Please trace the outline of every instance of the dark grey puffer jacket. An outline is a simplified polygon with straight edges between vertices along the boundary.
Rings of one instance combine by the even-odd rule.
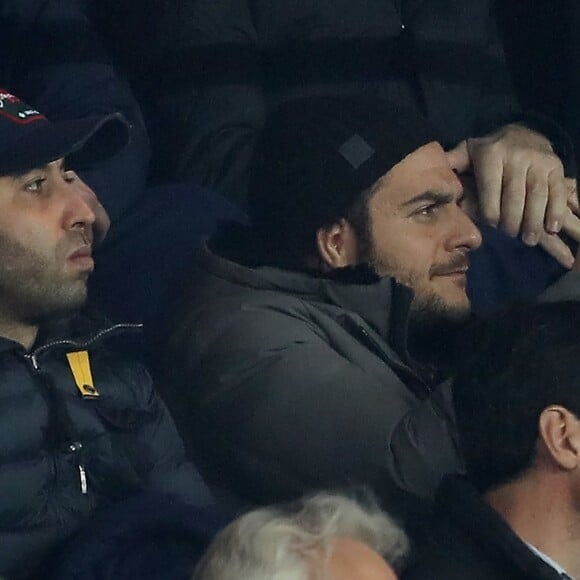
[[[372,487],[388,510],[405,518],[421,507],[417,498],[431,499],[443,475],[462,469],[453,416],[450,384],[421,376],[406,350],[407,318],[412,292],[388,278],[356,276],[344,280],[315,277],[309,274],[248,263],[252,254],[241,239],[236,245],[231,240],[218,254],[205,247],[198,252],[174,320],[169,325],[170,338],[160,338],[167,351],[168,379],[163,386],[166,399],[189,452],[205,475],[234,499],[262,503],[293,498],[306,491],[363,484]],[[548,301],[580,299],[580,272],[569,272],[540,297]]]
[[[292,498],[308,490],[364,484],[373,487],[391,511],[402,512],[410,495],[430,498],[443,474],[461,467],[453,431],[449,385],[433,385],[418,375],[397,352],[403,352],[411,292],[390,279],[343,282],[270,267],[249,268],[216,255],[204,248],[200,253],[169,341],[170,375],[180,376],[179,383],[169,379],[164,395],[189,450],[206,470],[205,475],[236,497],[258,503]]]
[[[0,534],[0,574],[10,578],[43,577],[36,569],[61,541],[68,537],[97,510],[146,489],[172,494],[191,504],[204,505],[212,503],[209,492],[191,464],[185,460],[182,442],[164,405],[154,391],[151,379],[142,367],[112,352],[107,345],[136,327],[127,325],[95,328],[83,321],[79,326],[67,320],[44,334],[30,352],[15,342],[0,338]],[[83,396],[75,381],[66,353],[87,351],[94,387],[100,396]],[[81,382],[91,383],[86,371]]]

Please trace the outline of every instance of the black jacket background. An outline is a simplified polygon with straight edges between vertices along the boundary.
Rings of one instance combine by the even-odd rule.
[[[403,576],[404,580],[563,580],[558,572],[534,554],[512,531],[504,520],[488,505],[483,501],[475,489],[466,479],[456,476],[447,476],[437,492],[437,509],[426,546],[418,546],[418,562],[410,567]]]
[[[144,104],[147,119],[152,119],[152,138],[161,149],[168,174],[192,177],[230,197],[240,200],[245,196],[247,167],[255,138],[268,112],[284,99],[313,94],[375,94],[408,105],[427,115],[439,132],[444,146],[452,146],[465,137],[484,133],[516,115],[517,108],[489,0],[357,0],[278,0],[188,0],[160,3],[156,25],[158,33],[157,66],[150,88],[148,105]]]

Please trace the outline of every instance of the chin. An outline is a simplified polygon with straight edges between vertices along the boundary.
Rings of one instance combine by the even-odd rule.
[[[425,319],[454,322],[455,321],[462,321],[468,318],[471,312],[471,304],[465,292],[461,297],[456,295],[452,297],[438,293],[431,293],[424,295],[417,295],[413,301],[412,308],[415,317],[421,319]]]
[[[471,312],[471,304],[469,298],[465,295],[460,298],[450,299],[445,300],[445,298],[442,298],[442,302],[444,302],[449,309],[459,311],[463,311],[467,313]]]
[[[85,303],[87,299],[87,287],[85,282],[79,280],[78,282],[69,286],[66,290],[62,289],[57,299],[59,310],[64,312],[68,311],[72,312],[81,308]]]

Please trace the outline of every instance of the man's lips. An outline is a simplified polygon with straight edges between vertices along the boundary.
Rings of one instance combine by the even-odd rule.
[[[430,278],[437,276],[465,276],[469,268],[469,259],[467,255],[459,254],[458,256],[453,258],[446,264],[435,264],[429,271]]]
[[[463,269],[459,269],[436,274],[436,276],[451,276],[466,275],[467,272],[467,268]]]
[[[94,263],[92,256],[92,250],[90,246],[84,246],[71,253],[66,260],[82,267],[89,269],[93,269]]]

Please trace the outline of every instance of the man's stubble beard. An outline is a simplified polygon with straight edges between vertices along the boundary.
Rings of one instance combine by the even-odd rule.
[[[442,378],[452,373],[459,358],[462,341],[467,327],[472,318],[471,309],[469,305],[456,306],[447,304],[437,295],[414,299],[410,308],[408,322],[408,350],[413,359]]]
[[[446,375],[452,372],[457,359],[459,346],[466,327],[471,318],[471,308],[468,298],[464,304],[449,304],[442,297],[426,288],[417,275],[393,261],[386,262],[384,258],[380,260],[373,248],[369,253],[368,262],[379,276],[391,276],[400,283],[414,290],[415,294],[409,310],[407,334],[407,349],[412,358],[428,373],[439,375]],[[429,276],[441,275],[469,264],[466,254],[456,254],[447,264],[435,264],[429,272]]]
[[[79,309],[85,303],[87,293],[86,282],[89,275],[80,273],[78,278],[67,277],[63,269],[58,267],[58,256],[62,254],[64,264],[65,245],[69,242],[66,238],[56,246],[53,260],[0,233],[0,310],[2,318],[10,318],[14,321],[33,324],[39,324],[49,318],[57,317]]]

